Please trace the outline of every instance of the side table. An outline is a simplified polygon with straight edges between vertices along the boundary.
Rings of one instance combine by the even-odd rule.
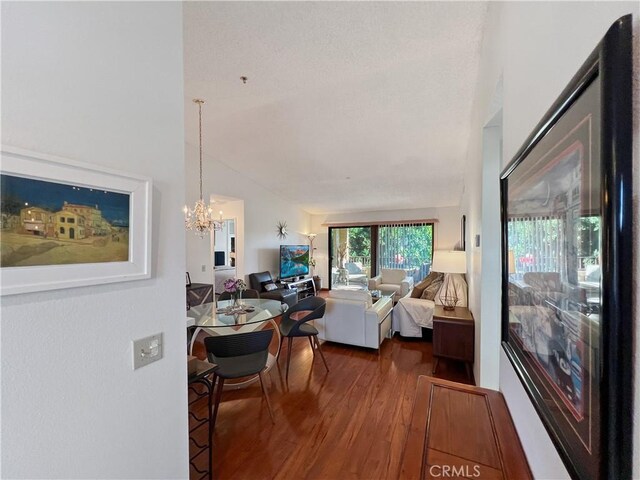
[[[474,345],[475,341],[474,330],[474,320],[468,308],[464,307],[457,307],[453,310],[446,310],[440,305],[436,305],[433,316],[433,352],[434,360],[433,373],[436,373],[440,358],[446,358],[465,362],[467,374],[471,380],[472,376],[472,367],[474,360]]]
[[[188,375],[188,386],[189,392],[193,394],[193,399],[189,399],[189,438],[196,448],[194,453],[189,455],[189,463],[197,473],[201,475],[200,479],[208,478],[212,480],[212,454],[211,447],[213,431],[212,428],[211,413],[213,386],[210,376],[216,368],[216,365],[206,361],[196,360],[197,365],[196,370],[193,374]],[[205,398],[207,399],[207,415],[205,418],[199,417],[191,411],[191,407],[200,400]],[[195,463],[196,458],[205,452],[208,452],[208,470],[198,468]],[[207,441],[199,443],[193,435],[200,429],[200,427],[207,425]],[[204,391],[195,388],[196,384],[204,386]]]

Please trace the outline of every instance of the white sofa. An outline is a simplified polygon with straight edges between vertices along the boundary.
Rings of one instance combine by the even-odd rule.
[[[440,297],[441,291],[444,287],[444,283],[436,294],[433,301],[420,298],[412,298],[408,295],[400,299],[394,307],[393,316],[393,331],[398,333],[403,337],[422,337],[422,328],[433,328],[433,317],[435,305],[442,305]],[[451,282],[457,293],[458,299],[456,306],[461,307],[467,307],[468,287],[465,278],[460,274],[447,274],[451,276]]]
[[[346,344],[377,349],[388,335],[391,328],[391,321],[393,304],[390,297],[381,298],[373,304],[370,291],[331,290],[326,302],[325,317],[315,320],[314,324],[319,333],[319,339]]]
[[[368,283],[369,290],[379,290],[384,294],[389,295],[394,294],[394,302],[407,295],[413,289],[414,283],[413,277],[409,276],[405,269],[382,269],[380,275],[371,278]]]

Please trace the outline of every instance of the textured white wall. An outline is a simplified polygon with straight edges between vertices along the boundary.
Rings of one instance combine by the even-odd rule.
[[[491,4],[483,41],[483,56],[474,107],[472,137],[469,150],[469,171],[465,184],[467,189],[462,201],[463,209],[469,212],[472,229],[480,230],[481,215],[477,208],[482,188],[495,188],[495,185],[482,185],[479,175],[482,152],[481,131],[491,115],[493,91],[503,76],[503,120],[504,126],[503,163],[507,163],[595,46],[615,19],[627,13],[634,13],[636,83],[634,89],[635,122],[634,127],[635,142],[634,161],[637,181],[638,173],[640,130],[638,126],[640,88],[638,78],[638,33],[640,6],[637,2],[545,2],[541,3],[509,3]],[[567,472],[508,360],[501,355],[500,387],[505,396],[535,477],[540,478],[567,478]],[[636,441],[634,461],[634,478],[640,478],[640,441]],[[481,327],[493,329],[496,336],[500,336],[499,319],[483,319]],[[636,391],[635,430],[638,439],[639,397]],[[636,386],[640,378],[640,358],[636,357]],[[637,295],[633,302],[636,315],[639,301]],[[636,353],[640,345],[638,331],[636,331]],[[636,255],[635,270],[637,276],[640,271]],[[637,184],[634,207],[638,208]],[[482,278],[494,272],[481,272]],[[497,295],[493,301],[501,301]]]
[[[2,297],[2,406],[2,467],[1,478],[188,478],[188,462],[184,308],[184,235],[180,211],[184,200],[184,138],[181,5],[177,3],[2,3],[2,138],[6,144],[148,176],[153,179],[152,276],[149,280]],[[160,332],[164,334],[164,359],[133,372],[130,340]]]
[[[401,210],[390,210],[316,215],[312,215],[311,232],[318,234],[313,244],[316,249],[314,255],[317,260],[315,274],[322,277],[323,287],[328,288],[328,228],[325,223],[350,223],[396,221],[408,220],[437,219],[434,231],[434,249],[451,250],[460,239],[460,220],[459,207],[450,207],[428,208]]]
[[[286,192],[276,192],[254,181],[226,164],[233,165],[233,159],[226,159],[224,163],[212,155],[205,154],[203,158],[204,195],[213,194],[214,200],[219,195],[241,199],[244,203],[244,214],[239,216],[238,249],[238,276],[247,275],[251,273],[268,270],[275,276],[279,274],[279,245],[284,244],[308,244],[305,234],[309,232],[311,216],[286,198]],[[186,250],[187,254],[187,267],[193,281],[212,282],[212,261],[209,241],[197,238],[191,232],[187,232]],[[186,148],[186,173],[187,199],[190,204],[197,199],[198,163],[198,148],[187,143]],[[287,221],[289,235],[284,240],[277,237],[276,226],[278,221]],[[187,132],[188,137],[192,136],[197,143],[197,132]],[[207,265],[207,273],[201,273],[202,264]],[[203,135],[206,135],[206,123],[203,118]]]

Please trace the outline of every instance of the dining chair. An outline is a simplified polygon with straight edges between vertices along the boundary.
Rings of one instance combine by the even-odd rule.
[[[247,289],[242,292],[241,297],[243,299],[259,299],[260,295],[258,291],[253,289]],[[231,293],[225,291],[218,295],[217,301],[231,300]]]
[[[241,298],[244,299],[260,299],[260,295],[258,291],[254,289],[247,289],[242,292]]]
[[[273,329],[252,332],[206,337],[204,341],[209,361],[217,365],[213,373],[213,384],[217,381],[217,386],[215,396],[214,410],[211,418],[213,431],[215,424],[220,401],[225,380],[249,376],[258,374],[271,419],[275,425],[275,420],[267,391],[264,382],[262,373],[266,366],[269,346],[273,336]]]
[[[288,337],[288,347],[285,379],[288,381],[288,377],[291,355],[293,337],[308,337],[315,359],[315,348],[319,352],[328,373],[329,369],[318,339],[318,331],[314,326],[309,324],[309,321],[323,317],[325,312],[326,302],[324,298],[316,296],[310,296],[295,304],[283,313],[280,325],[280,332],[283,337]],[[291,318],[293,313],[306,311],[310,312],[301,318]]]

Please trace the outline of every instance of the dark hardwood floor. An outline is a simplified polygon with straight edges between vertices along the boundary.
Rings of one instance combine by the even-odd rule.
[[[332,343],[323,343],[322,347],[331,371],[327,373],[319,356],[314,362],[309,342],[303,338],[294,341],[288,385],[284,383],[285,345],[281,354],[281,374],[276,367],[267,374],[268,388],[277,423],[272,423],[258,382],[244,389],[224,391],[215,429],[213,451],[213,470],[215,479],[390,479],[398,477],[403,447],[410,421],[418,375],[432,375],[432,347],[430,342],[421,339],[407,340],[397,336],[390,340],[385,340],[379,354],[373,350]],[[470,384],[463,365],[442,360],[436,377]]]

